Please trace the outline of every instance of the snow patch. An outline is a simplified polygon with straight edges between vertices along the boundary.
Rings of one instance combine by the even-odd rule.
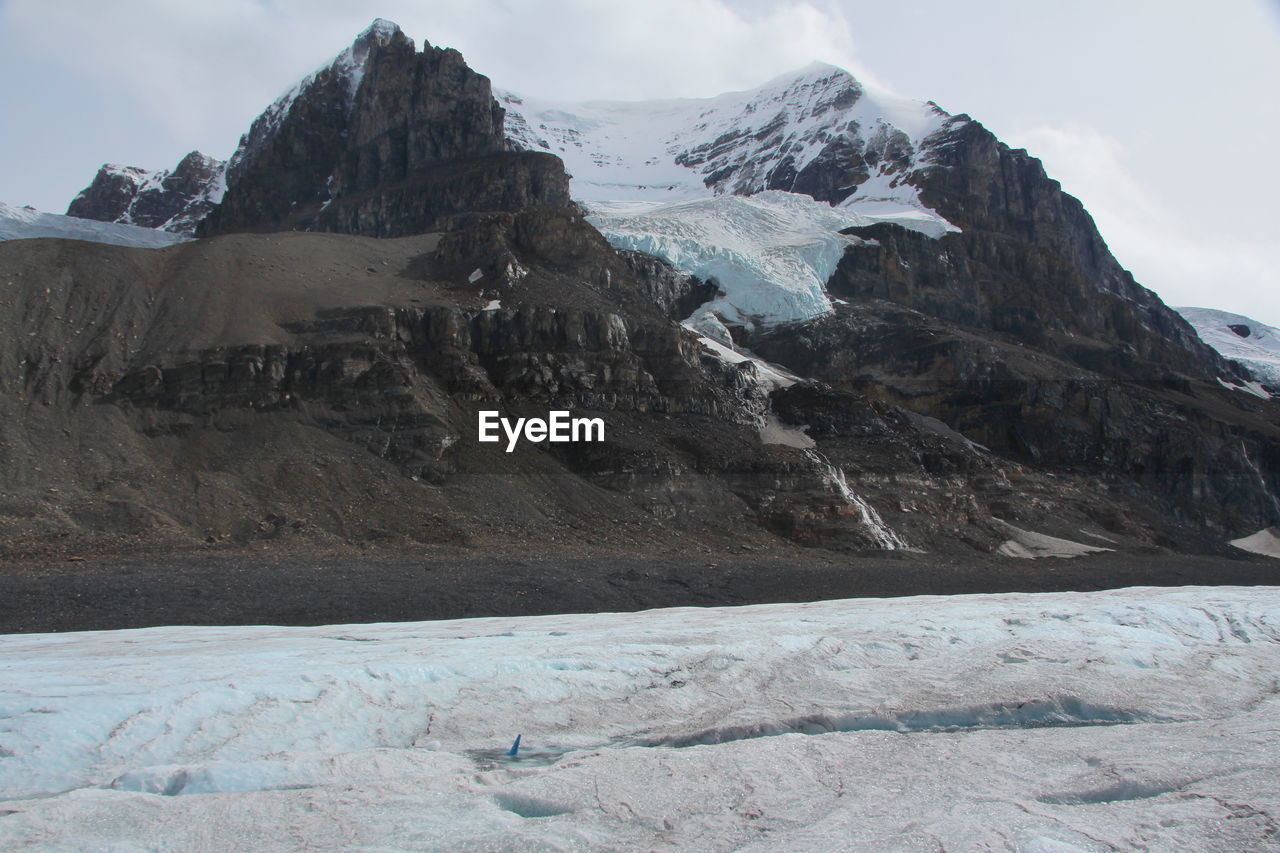
[[[1218,377],[1217,381],[1224,388],[1249,394],[1264,399],[1271,399],[1272,395],[1259,382],[1247,380],[1241,383],[1231,382]]]
[[[1280,558],[1280,527],[1268,527],[1248,536],[1229,541],[1228,544],[1245,551],[1271,557]]]
[[[1049,557],[1072,558],[1096,552],[1113,551],[1114,549],[1088,545],[1021,529],[1000,519],[992,519],[1011,537],[998,547],[997,552],[1005,556],[1018,558],[1033,559]]]

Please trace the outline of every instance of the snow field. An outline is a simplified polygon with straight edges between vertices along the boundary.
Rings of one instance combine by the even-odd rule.
[[[23,239],[46,238],[70,239],[142,248],[162,248],[191,240],[191,238],[165,231],[138,226],[103,222],[41,212],[29,207],[16,208],[0,202],[0,241]]]
[[[918,849],[1098,850],[1117,849],[1274,850],[1280,713],[1280,589],[1185,589],[1078,594],[935,597],[650,612],[308,628],[176,628],[0,637],[0,849],[291,850],[309,846],[387,850],[745,849],[749,850]],[[502,755],[518,732],[525,736],[520,758]]]

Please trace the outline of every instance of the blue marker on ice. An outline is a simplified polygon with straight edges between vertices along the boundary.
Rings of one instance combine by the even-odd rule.
[[[522,734],[518,734],[511,748],[507,751],[506,755],[510,757],[518,757]]]

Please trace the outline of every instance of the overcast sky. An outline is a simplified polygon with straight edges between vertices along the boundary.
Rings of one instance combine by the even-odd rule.
[[[60,213],[104,161],[155,168],[171,167],[193,148],[225,159],[257,113],[298,78],[324,64],[377,15],[396,21],[414,41],[459,48],[470,65],[504,87],[530,94],[571,99],[702,96],[751,87],[817,59],[832,62],[895,92],[970,114],[1011,145],[1029,149],[1091,211],[1119,261],[1168,302],[1230,309],[1280,327],[1280,256],[1275,207],[1280,201],[1280,2],[1273,0],[1075,0],[1053,3],[1018,0],[956,0],[766,2],[762,0],[384,0],[380,3],[304,0],[0,0],[0,201]]]

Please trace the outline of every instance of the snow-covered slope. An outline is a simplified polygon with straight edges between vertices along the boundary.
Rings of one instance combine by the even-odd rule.
[[[507,113],[507,136],[525,149],[549,151],[563,159],[572,178],[571,193],[580,201],[678,201],[724,193],[748,194],[770,189],[800,192],[832,203],[871,204],[886,200],[897,205],[920,207],[914,188],[903,181],[908,173],[928,163],[924,143],[950,116],[935,106],[869,90],[842,69],[817,62],[748,91],[728,93],[713,98],[628,102],[553,103],[502,90],[494,91]]]
[[[824,287],[847,242],[838,229],[892,220],[937,237],[953,227],[922,204],[907,176],[929,164],[928,141],[951,118],[935,106],[872,91],[839,68],[817,63],[752,90],[703,99],[555,104],[500,90],[495,93],[506,110],[506,130],[512,142],[526,149],[548,151],[565,160],[574,199],[586,204],[593,222],[616,247],[657,255],[687,273],[717,280],[725,295],[698,313],[730,325],[770,324],[807,319],[831,310]]]
[[[1116,849],[1239,851],[1274,849],[1280,767],[1280,700],[1273,687],[1280,662],[1280,589],[1191,588],[1078,594],[933,597],[588,615],[306,628],[177,628],[3,637],[0,657],[0,847],[8,851],[111,849],[254,850],[938,850],[1086,851]],[[524,736],[516,758],[504,755],[518,733]]]
[[[15,208],[0,202],[0,240],[10,240],[40,238],[61,238],[145,248],[160,248],[187,241],[191,238],[166,231],[130,225],[97,221],[41,212],[29,207]]]
[[[1261,382],[1280,389],[1280,329],[1262,323],[1245,316],[1215,309],[1192,307],[1177,307],[1177,311],[1194,327],[1202,340],[1224,357],[1238,361],[1250,369]]]

